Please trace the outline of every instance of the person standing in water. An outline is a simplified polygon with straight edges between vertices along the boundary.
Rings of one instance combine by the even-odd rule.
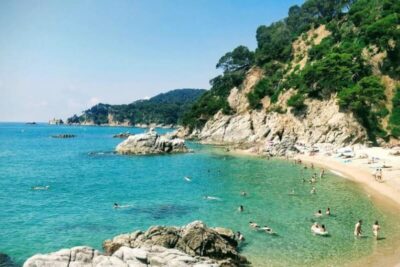
[[[331,215],[331,211],[329,207],[328,207],[326,211],[326,215],[330,216]]]
[[[354,231],[354,235],[357,237],[361,237],[362,232],[361,228],[362,222],[362,220],[360,220],[356,223]]]
[[[374,225],[372,227],[373,234],[376,240],[378,240],[378,235],[381,227],[380,226],[378,222],[379,221],[375,221]]]
[[[315,186],[314,188],[313,186],[310,192],[311,194],[315,194],[316,192]]]
[[[241,204],[238,209],[239,212],[243,212],[244,210],[244,208]]]
[[[242,236],[241,232],[238,231],[236,235],[237,239],[240,241],[244,241],[245,239],[243,235]]]

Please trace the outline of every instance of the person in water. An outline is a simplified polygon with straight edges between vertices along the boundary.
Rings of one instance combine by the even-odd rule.
[[[326,215],[330,216],[331,215],[331,211],[329,207],[328,207],[326,211]]]
[[[240,241],[244,241],[245,239],[241,232],[238,231],[236,235],[237,239]]]
[[[250,221],[249,224],[250,227],[254,229],[258,229],[259,227],[259,225],[257,223]]]
[[[322,211],[320,210],[318,210],[318,212],[314,214],[316,217],[321,217],[322,215]]]
[[[321,225],[321,231],[320,229],[321,233],[325,233],[326,232],[326,228],[324,224]]]
[[[264,226],[261,228],[260,229],[265,231],[267,233],[271,234],[273,232],[271,228],[265,225],[266,226]]]
[[[354,235],[357,237],[361,237],[362,232],[361,228],[362,222],[362,220],[360,220],[356,223],[354,231]]]
[[[373,234],[376,240],[378,240],[378,235],[381,227],[380,226],[378,222],[379,221],[375,221],[374,225],[372,227]]]
[[[247,196],[247,192],[243,191],[239,194],[242,196]]]
[[[116,209],[117,208],[119,208],[119,204],[118,203],[114,203],[113,207]]]
[[[311,191],[309,192],[312,194],[316,194],[316,190],[315,187],[312,187]]]
[[[238,209],[239,212],[243,212],[244,210],[244,208],[241,204]]]

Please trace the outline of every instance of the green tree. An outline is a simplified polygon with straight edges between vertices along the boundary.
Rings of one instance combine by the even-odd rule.
[[[247,69],[253,64],[254,60],[254,53],[244,46],[239,46],[236,48],[231,52],[226,53],[225,55],[221,57],[216,66],[216,68],[221,68],[225,72],[232,72],[240,70],[245,70]]]

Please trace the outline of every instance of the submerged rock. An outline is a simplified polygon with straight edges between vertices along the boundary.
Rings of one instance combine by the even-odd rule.
[[[114,237],[112,240],[106,240],[103,244],[106,254],[104,254],[90,247],[84,246],[75,247],[68,249],[64,249],[48,254],[38,254],[31,257],[24,263],[23,267],[42,267],[57,266],[91,267],[110,266],[127,267],[178,266],[207,267],[230,266],[242,266],[247,264],[247,260],[236,251],[237,243],[231,230],[222,228],[211,229],[199,220],[182,227],[173,227],[157,226],[149,228],[146,232],[137,231],[130,234],[125,234]]]
[[[0,267],[17,267],[17,266],[11,259],[7,254],[1,253],[0,254]]]
[[[130,136],[135,135],[128,132],[124,132],[126,133],[121,133],[113,135],[113,138],[128,138]]]
[[[74,138],[77,136],[73,134],[59,134],[57,135],[53,135],[50,137],[55,138],[63,138],[61,139],[65,138],[63,139],[68,138]]]
[[[153,130],[155,129],[151,129],[147,132],[142,134],[138,134],[131,136],[116,147],[116,152],[123,154],[154,154],[175,153],[179,153],[188,152],[188,150],[183,139],[177,138],[174,134],[170,134],[160,135]]]

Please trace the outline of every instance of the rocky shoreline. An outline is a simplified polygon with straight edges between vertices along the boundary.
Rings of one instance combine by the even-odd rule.
[[[79,246],[68,249],[64,249],[48,254],[37,254],[31,257],[24,263],[23,267],[71,266],[78,267],[100,266],[131,267],[173,266],[214,267],[232,267],[245,266],[249,264],[246,258],[237,252],[238,243],[232,230],[224,228],[210,228],[200,221],[195,221],[181,227],[153,226],[144,232],[140,231],[120,235],[103,242],[104,253],[87,246]]]

